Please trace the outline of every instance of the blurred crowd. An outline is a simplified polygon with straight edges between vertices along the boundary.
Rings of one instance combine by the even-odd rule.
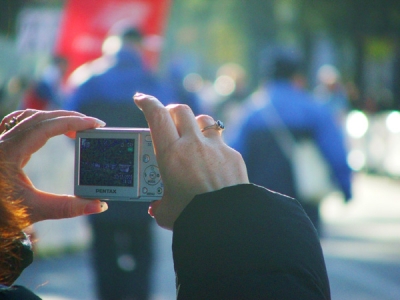
[[[232,123],[232,126],[227,126],[227,130],[236,126],[250,106],[257,106],[261,103],[256,103],[252,96],[259,90],[259,86],[253,87],[249,85],[247,71],[237,63],[228,63],[218,68],[214,79],[203,78],[200,74],[186,71],[183,64],[178,61],[168,62],[167,70],[158,75],[174,91],[176,102],[189,104],[195,113],[206,113],[221,119],[227,124]],[[0,81],[0,116],[2,117],[15,110],[29,108],[49,110],[66,107],[75,85],[87,75],[88,63],[66,77],[68,61],[65,57],[55,56],[48,59],[48,63],[37,76],[15,75]],[[333,65],[327,64],[320,67],[314,77],[317,83],[313,86],[309,77],[303,75],[301,84],[314,95],[313,100],[330,109],[335,115],[339,122],[343,122],[346,115],[351,109],[364,108],[360,105],[359,92],[356,86],[350,82],[343,82],[339,70]],[[97,67],[102,69],[101,62],[98,62]],[[101,72],[98,69],[93,72]]]

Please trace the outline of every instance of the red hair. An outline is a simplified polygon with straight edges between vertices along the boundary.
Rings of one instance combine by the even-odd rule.
[[[29,216],[26,209],[22,204],[21,199],[18,198],[18,191],[14,184],[16,178],[14,178],[16,173],[11,171],[16,167],[11,163],[7,162],[4,154],[0,152],[0,283],[5,284],[11,284],[11,280],[16,276],[19,268],[14,265],[22,260],[19,251],[16,251],[16,243],[20,240],[25,239],[25,235],[22,230],[30,225]]]

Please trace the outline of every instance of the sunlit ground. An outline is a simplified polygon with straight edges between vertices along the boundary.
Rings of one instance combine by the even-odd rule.
[[[386,178],[359,174],[354,178],[354,199],[346,205],[338,198],[333,196],[325,200],[322,206],[322,213],[325,220],[325,236],[321,239],[331,286],[332,299],[349,300],[355,299],[366,300],[393,300],[400,299],[400,182]]]
[[[353,199],[348,203],[344,203],[337,195],[333,195],[325,200],[321,207],[321,212],[324,218],[327,238],[322,240],[324,248],[326,254],[345,257],[355,259],[365,259],[400,262],[400,181],[387,178],[361,174],[357,174],[354,179],[354,183],[353,187],[354,195]]]

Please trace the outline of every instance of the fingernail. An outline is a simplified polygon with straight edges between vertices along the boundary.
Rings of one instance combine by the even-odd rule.
[[[106,123],[103,121],[97,118],[93,117],[85,116],[87,117],[83,117],[83,119],[88,121],[92,121],[94,120],[99,127],[103,127],[106,126]]]
[[[108,208],[108,206],[106,202],[101,202],[98,200],[96,201],[92,201],[85,206],[84,210],[84,214],[87,215],[101,213],[107,210]]]
[[[95,118],[94,118],[97,124],[101,127],[105,127],[106,125],[107,124],[103,121],[99,119]]]

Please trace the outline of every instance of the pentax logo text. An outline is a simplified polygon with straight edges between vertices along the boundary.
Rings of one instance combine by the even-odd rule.
[[[116,191],[116,189],[96,189],[96,193],[100,193],[104,194],[102,193],[109,194],[114,194],[118,193]]]

